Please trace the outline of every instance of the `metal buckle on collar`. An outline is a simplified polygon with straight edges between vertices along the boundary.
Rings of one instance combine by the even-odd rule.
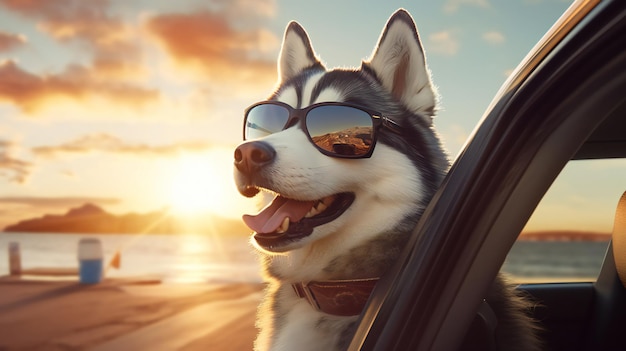
[[[308,285],[308,283],[299,282],[297,283],[292,284],[292,286],[296,294],[299,298],[305,298],[311,306],[313,306],[317,311],[321,311],[321,309],[319,303],[318,303]]]

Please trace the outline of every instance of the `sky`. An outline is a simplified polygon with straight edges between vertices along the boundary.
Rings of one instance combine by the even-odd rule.
[[[269,96],[276,84],[276,60],[286,24],[296,19],[307,30],[315,50],[327,67],[355,67],[370,55],[389,16],[399,8],[405,8],[413,15],[427,54],[428,63],[442,99],[435,124],[452,158],[456,155],[503,82],[525,55],[569,6],[570,1],[550,0],[343,1],[221,0],[134,0],[0,0],[0,228],[11,222],[48,213],[60,213],[86,202],[96,203],[112,213],[147,212],[167,208],[182,212],[205,210],[220,216],[238,217],[255,204],[237,193],[232,180],[232,152],[240,141],[244,108]]]

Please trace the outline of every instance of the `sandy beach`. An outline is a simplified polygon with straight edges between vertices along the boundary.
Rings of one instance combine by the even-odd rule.
[[[146,279],[107,279],[97,285],[80,285],[77,280],[50,281],[7,276],[0,278],[0,350],[95,350],[99,351],[114,350],[251,350],[256,331],[254,324],[254,316],[263,288],[263,284],[226,284],[220,285],[198,284],[164,284]]]

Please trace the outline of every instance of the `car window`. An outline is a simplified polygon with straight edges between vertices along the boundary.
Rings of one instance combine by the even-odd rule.
[[[538,205],[506,259],[503,268],[516,283],[594,281],[600,270],[608,245],[613,224],[616,204],[626,188],[626,159],[601,159],[599,160],[573,160],[567,164]]]

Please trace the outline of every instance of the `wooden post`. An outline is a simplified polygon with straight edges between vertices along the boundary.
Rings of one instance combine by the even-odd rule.
[[[14,276],[21,274],[21,259],[19,243],[17,242],[10,242],[8,247],[9,253],[9,267],[10,275]]]

